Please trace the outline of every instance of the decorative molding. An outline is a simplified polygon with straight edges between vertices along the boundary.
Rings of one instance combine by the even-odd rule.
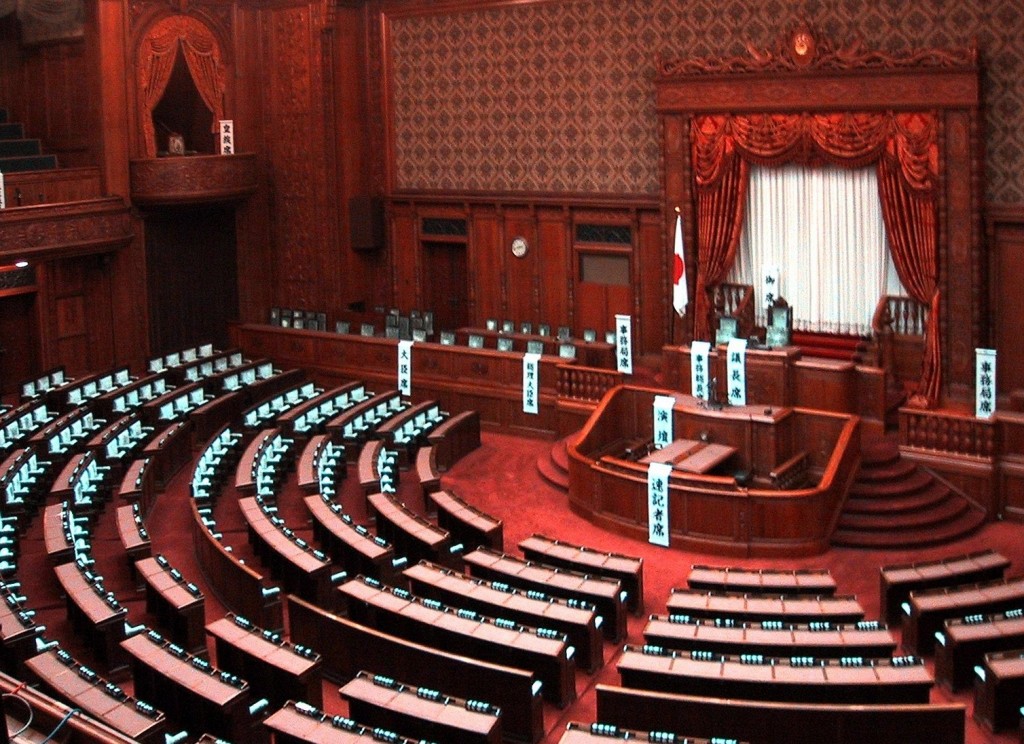
[[[254,193],[258,187],[257,161],[254,154],[248,153],[228,156],[198,156],[139,159],[130,161],[130,178],[131,200],[138,205],[159,205],[192,204],[233,201],[245,198]]]
[[[40,260],[111,252],[126,247],[136,238],[129,206],[119,196],[102,199],[4,210],[0,218],[0,262],[13,262],[19,260]]]

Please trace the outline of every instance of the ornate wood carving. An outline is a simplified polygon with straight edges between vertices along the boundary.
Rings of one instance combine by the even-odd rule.
[[[129,207],[121,198],[113,197],[87,201],[5,210],[0,219],[0,261],[33,260],[110,252],[127,246],[135,237]]]
[[[228,156],[204,156],[174,157],[131,160],[130,167],[131,199],[135,204],[142,205],[194,204],[215,202],[232,201],[244,198],[255,192],[258,186],[257,160],[253,153]]]

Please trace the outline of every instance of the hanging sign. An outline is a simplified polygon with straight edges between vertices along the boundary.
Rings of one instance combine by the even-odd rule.
[[[996,350],[992,349],[976,348],[976,417],[981,418],[991,418],[996,408]]]
[[[0,209],[6,208],[6,199],[5,192],[4,177],[2,172],[0,172]]]
[[[651,462],[648,468],[648,507],[649,543],[665,547],[669,547],[669,521],[668,510],[669,478],[672,468],[670,464]]]
[[[747,339],[730,339],[727,349],[727,379],[728,401],[730,405],[746,405],[746,382],[745,355],[747,344]]]
[[[233,120],[221,120],[218,122],[219,128],[219,146],[220,154],[225,155],[230,155],[235,153],[234,135],[233,128]]]
[[[412,348],[414,342],[409,340],[401,340],[398,344],[397,371],[397,383],[399,391],[402,395],[408,396],[411,395],[412,366],[411,361]]]
[[[653,441],[655,449],[660,449],[673,441],[673,412],[675,401],[674,397],[666,395],[658,395],[654,397],[653,410]]]
[[[631,332],[631,316],[627,315],[616,315],[616,335],[615,333],[616,343],[617,371],[626,374],[632,374],[633,370]]]
[[[523,357],[523,412],[531,414],[539,414],[539,390],[540,354],[532,353],[526,353]]]
[[[776,299],[781,296],[780,287],[780,271],[778,266],[767,266],[763,268],[762,277],[762,307],[766,309],[772,306]]]
[[[694,341],[690,346],[691,369],[691,393],[693,397],[702,400],[709,400],[710,347],[710,341]]]

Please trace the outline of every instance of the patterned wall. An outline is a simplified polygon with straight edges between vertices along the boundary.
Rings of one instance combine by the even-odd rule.
[[[841,45],[861,36],[869,48],[897,51],[926,47],[963,47],[977,40],[984,67],[983,92],[987,118],[988,199],[995,202],[1024,202],[1024,4],[1017,0],[805,0],[798,4],[784,0],[568,0],[455,13],[393,17],[390,58],[393,80],[392,117],[397,188],[403,189],[658,194],[659,146],[652,83],[656,58],[708,57],[741,54],[748,39],[759,48],[771,48],[802,16],[824,37]]]

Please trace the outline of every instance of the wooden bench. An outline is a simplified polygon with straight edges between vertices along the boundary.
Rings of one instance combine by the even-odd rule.
[[[151,555],[151,540],[143,522],[138,502],[121,505],[117,507],[115,520],[120,542],[127,560],[129,568],[133,578],[138,579],[135,562]]]
[[[880,569],[880,614],[888,623],[899,623],[902,616],[901,606],[908,599],[911,592],[923,590],[992,581],[1002,579],[1005,571],[1011,565],[1009,560],[993,550],[984,550],[962,555],[954,556],[931,561],[885,566]]]
[[[895,657],[883,659],[864,659],[859,656],[828,660],[802,656],[786,658],[769,657],[758,654],[722,655],[704,651],[681,652],[649,646],[637,647],[627,645],[619,659],[617,667],[624,687],[693,695],[781,702],[867,704],[926,704],[935,681],[919,657]]]
[[[1024,610],[1019,608],[992,615],[981,614],[945,620],[943,629],[937,632],[935,650],[935,676],[937,681],[951,691],[957,691],[972,684],[975,667],[983,661],[986,653],[1024,649]]]
[[[783,657],[803,655],[830,658],[846,656],[861,656],[872,658],[892,656],[896,647],[896,640],[885,626],[873,621],[864,621],[850,625],[838,625],[826,622],[803,624],[791,624],[773,620],[751,623],[739,622],[728,618],[700,619],[682,615],[659,616],[651,615],[643,631],[645,642],[653,645],[689,651],[709,651],[720,654],[758,654]]]
[[[503,550],[503,522],[479,510],[467,503],[451,490],[437,490],[426,495],[426,503],[429,511],[436,511],[438,526],[448,531],[454,542],[460,543],[468,550],[483,546],[498,551]]]
[[[146,744],[163,744],[166,725],[165,714],[150,705],[127,694],[118,686],[102,678],[89,668],[80,664],[67,652],[55,647],[26,660],[25,665],[31,675],[53,694],[58,696],[136,741]]]
[[[206,625],[206,632],[214,639],[217,667],[248,681],[254,694],[265,698],[275,707],[282,705],[289,699],[300,700],[316,706],[322,706],[321,656],[310,649],[284,641],[279,633],[259,628],[246,619],[231,613]]]
[[[700,591],[741,592],[751,594],[763,594],[790,595],[809,594],[821,596],[835,595],[837,586],[828,570],[802,569],[789,570],[781,569],[753,569],[726,567],[718,567],[694,564],[687,579],[687,586],[691,589]]]
[[[533,563],[502,553],[485,549],[478,549],[467,554],[464,559],[472,576],[505,583],[530,591],[535,591],[584,602],[595,606],[602,619],[601,628],[605,638],[616,643],[623,639],[626,633],[626,594],[618,580],[604,577],[593,576]]]
[[[935,703],[906,705],[859,705],[784,703],[755,700],[721,699],[712,697],[662,693],[602,685],[596,687],[597,719],[604,723],[625,728],[682,732],[695,736],[722,737],[765,744],[904,744],[908,742],[928,742],[932,744],[964,744],[965,708],[961,705]]]
[[[576,666],[593,673],[603,665],[603,646],[599,616],[595,607],[589,603],[553,597],[536,591],[521,591],[502,583],[472,578],[462,573],[424,560],[405,569],[403,573],[415,594],[437,600],[446,604],[476,611],[489,616],[506,618],[531,627],[550,628],[566,635],[576,650]]]
[[[943,621],[951,618],[981,613],[999,612],[1024,606],[1024,577],[965,586],[949,587],[911,592],[909,599],[903,606],[902,631],[902,647],[909,652],[924,655],[932,653],[936,642],[935,634],[942,628]]]
[[[864,619],[864,610],[854,596],[824,596],[788,595],[770,596],[720,592],[705,592],[676,588],[672,588],[667,604],[668,613],[704,618],[725,617],[740,621],[778,620],[791,623],[829,622],[838,624],[855,623]]]
[[[338,590],[345,596],[349,617],[354,621],[417,643],[485,661],[531,670],[543,684],[542,693],[545,700],[563,708],[576,699],[574,653],[565,635],[552,630],[540,631],[522,626],[504,618],[496,620],[469,610],[450,607],[434,600],[419,598],[403,589],[386,585],[366,577],[359,577],[341,585]]]
[[[565,568],[585,574],[593,574],[619,580],[627,594],[627,608],[637,615],[643,615],[644,605],[643,559],[615,553],[598,551],[585,546],[574,545],[539,534],[535,534],[519,543],[519,548],[529,560]]]
[[[1024,651],[1020,650],[987,653],[983,661],[975,671],[973,717],[988,730],[999,731],[1012,728],[1019,729],[1021,720],[1020,705],[1024,697]]]
[[[544,733],[543,710],[538,681],[532,672],[507,666],[480,661],[458,654],[453,654],[401,639],[333,614],[290,595],[287,605],[291,640],[320,652],[324,660],[324,672],[340,680],[350,679],[363,669],[370,669],[407,683],[445,690],[449,694],[482,701],[500,708],[503,734],[533,743],[540,741]]]
[[[502,741],[500,711],[494,706],[478,701],[453,697],[435,689],[404,684],[389,677],[362,671],[340,688],[339,694],[347,701],[350,716],[364,724],[403,732],[423,741],[456,742],[463,744],[498,744]]]

